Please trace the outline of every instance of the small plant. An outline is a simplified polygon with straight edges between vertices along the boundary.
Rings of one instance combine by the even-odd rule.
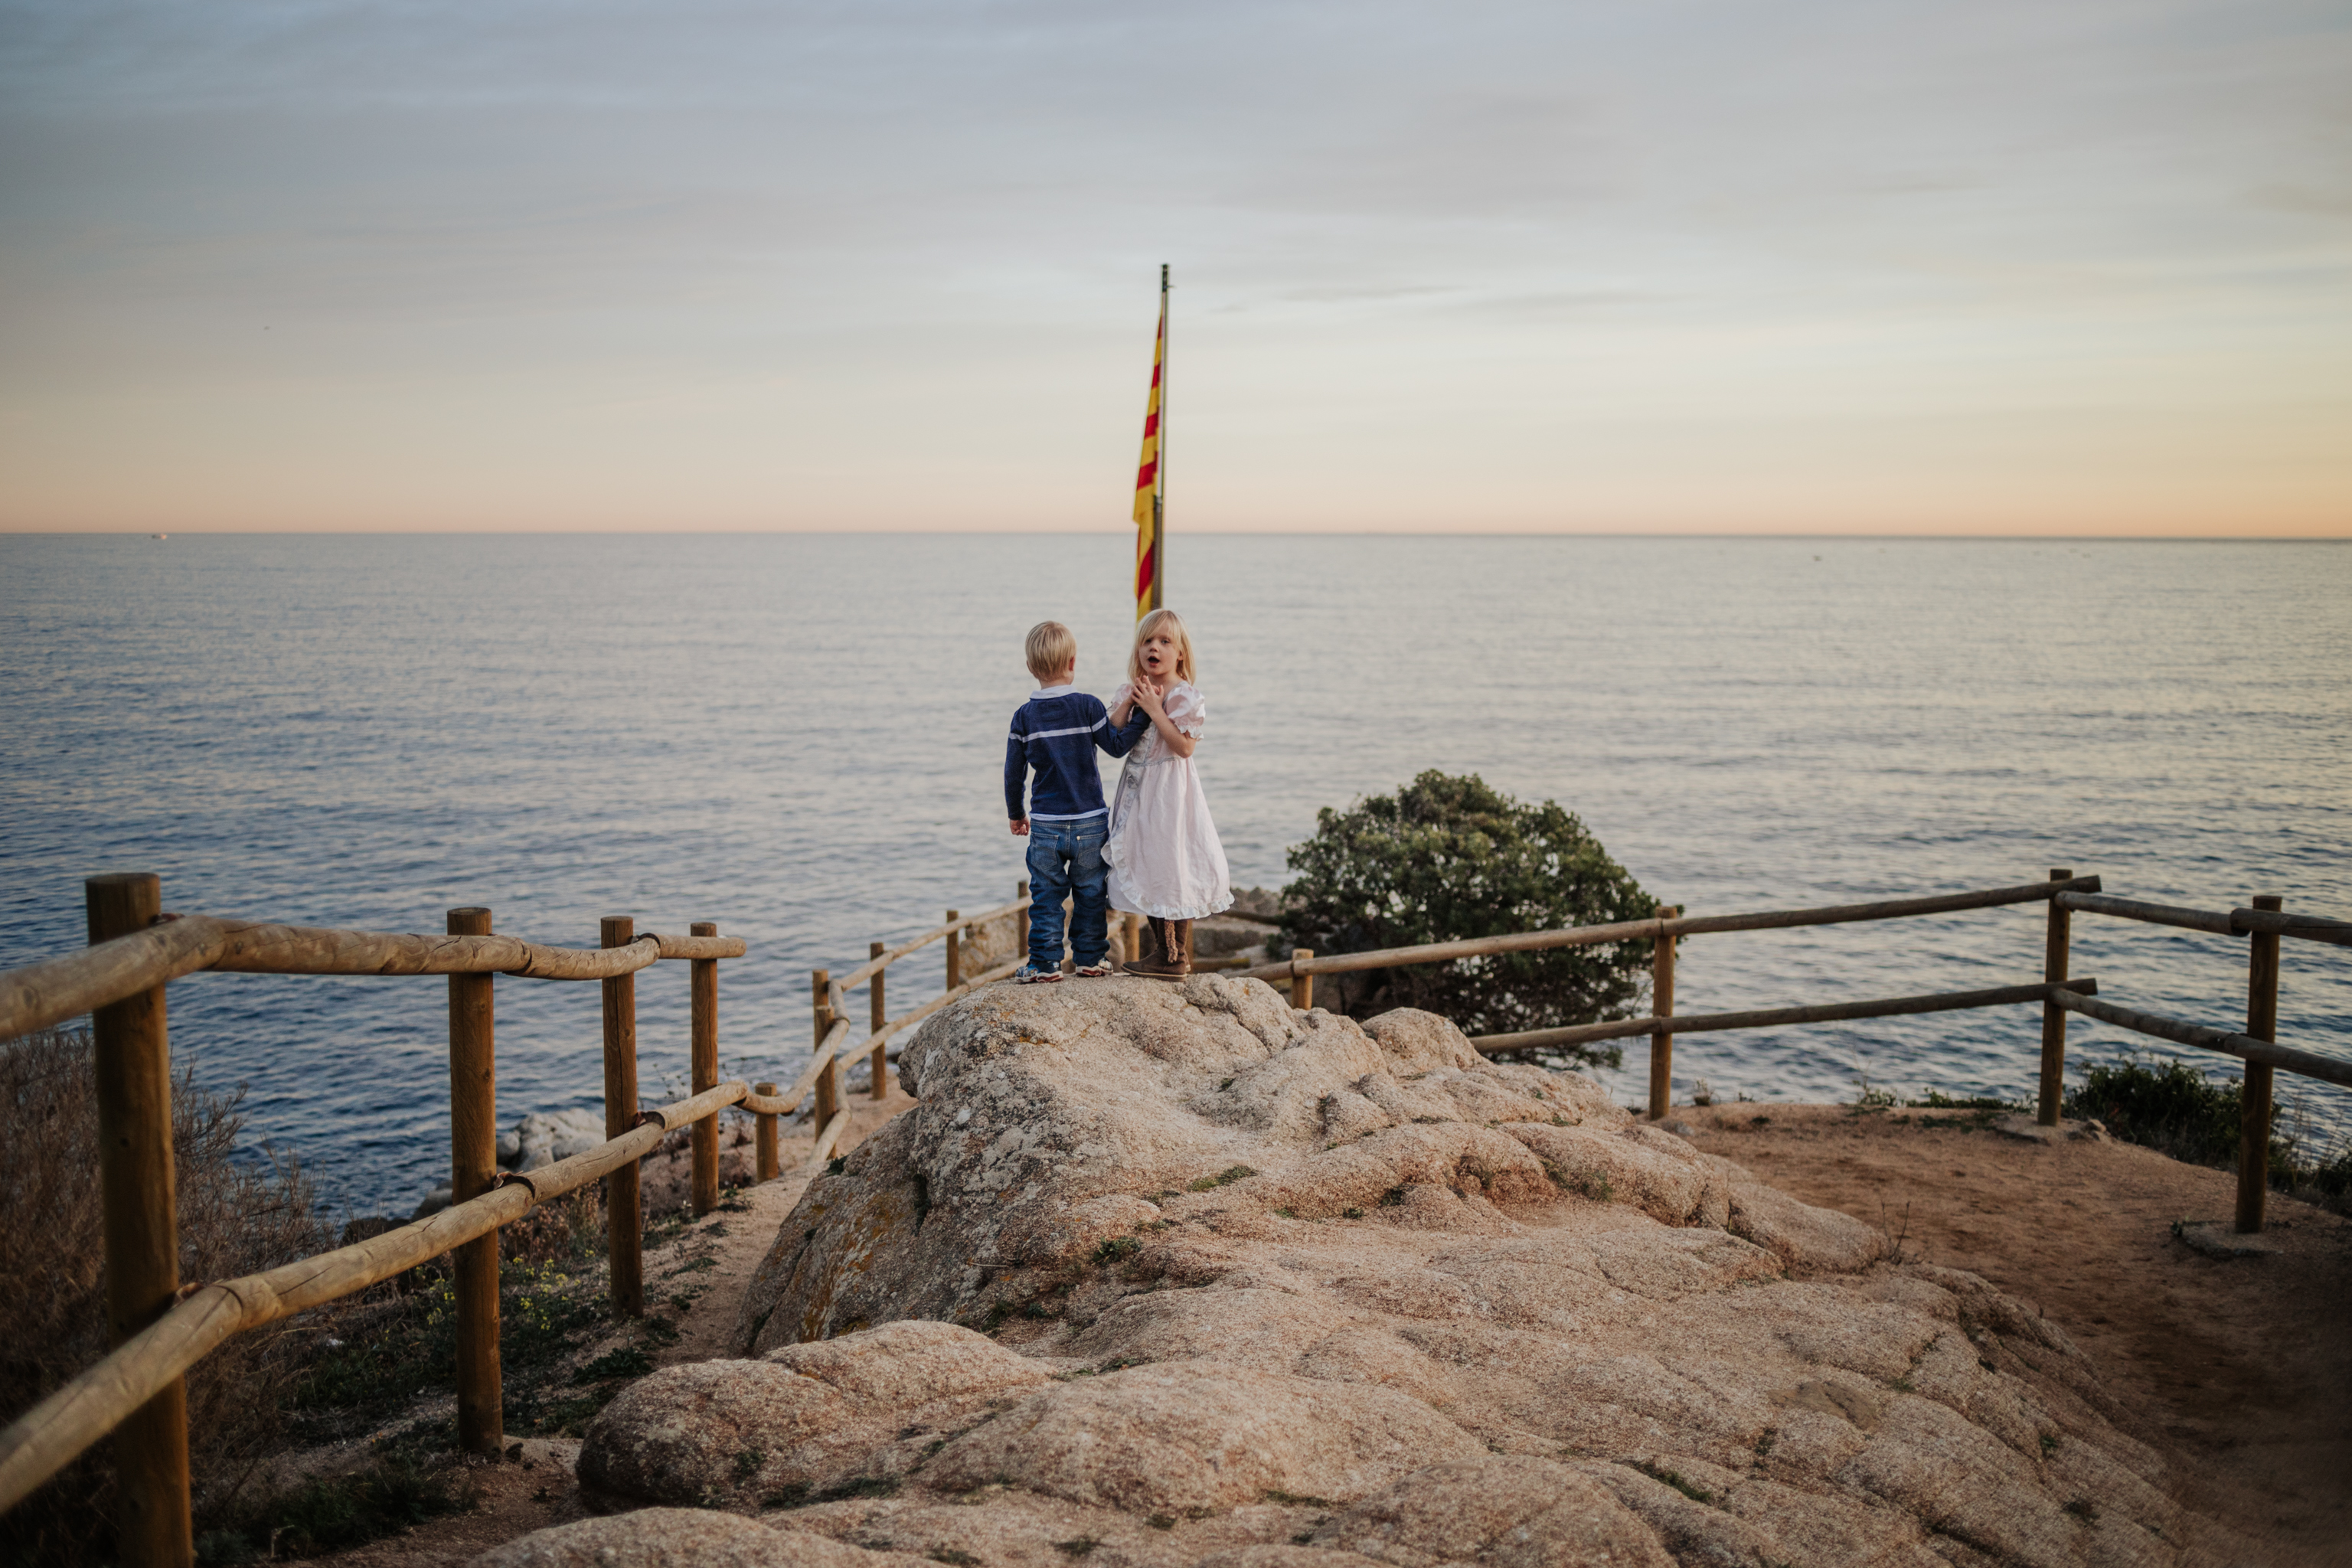
[[[459,1487],[455,1472],[394,1459],[352,1474],[316,1479],[243,1505],[222,1525],[205,1532],[197,1544],[198,1562],[210,1565],[251,1563],[265,1557],[306,1556],[338,1551],[406,1531],[431,1519],[463,1510],[473,1504],[471,1490]]]
[[[1897,1097],[1889,1089],[1873,1087],[1865,1071],[1855,1080],[1858,1090],[1855,1099],[1846,1103],[1852,1108],[1858,1110],[1886,1109],[1895,1107],[1899,1102]]]
[[[1384,1207],[1402,1206],[1405,1201],[1405,1191],[1402,1185],[1391,1187],[1383,1193],[1379,1200],[1379,1205]]]
[[[2075,1518],[2086,1526],[2096,1524],[2100,1516],[2099,1510],[2094,1501],[2086,1497],[2079,1497],[2071,1500],[2063,1506],[2063,1511]]]
[[[1102,1544],[1098,1539],[1088,1536],[1082,1536],[1072,1540],[1054,1542],[1055,1549],[1071,1558],[1084,1558]]]
[[[1769,1457],[1778,1444],[1778,1428],[1766,1428],[1758,1437],[1753,1446],[1753,1451],[1759,1459]]]
[[[1147,1518],[1146,1523],[1153,1529],[1162,1531],[1172,1531],[1178,1521],[1174,1517],[1165,1514],[1152,1514]]]
[[[572,1375],[572,1384],[584,1384],[612,1379],[628,1379],[645,1375],[654,1370],[652,1359],[642,1350],[634,1346],[625,1346],[612,1351],[587,1363]]]
[[[972,1554],[953,1548],[941,1548],[930,1552],[926,1555],[932,1561],[947,1564],[951,1568],[974,1568],[982,1561]]]
[[[1092,1259],[1096,1264],[1107,1266],[1114,1265],[1132,1257],[1141,1250],[1142,1243],[1138,1237],[1129,1236],[1106,1238],[1093,1251]]]
[[[1360,1207],[1350,1206],[1342,1209],[1342,1217],[1350,1220],[1360,1220],[1364,1216],[1364,1211]]]
[[[2054,1433],[2043,1432],[2039,1435],[2039,1442],[2042,1453],[2045,1458],[2054,1455],[2060,1447],[2060,1438]]]
[[[1187,1191],[1204,1192],[1257,1174],[1255,1169],[1245,1165],[1236,1164],[1215,1175],[1199,1178],[1189,1184]]]
[[[1715,1500],[1714,1494],[1687,1480],[1676,1472],[1645,1460],[1632,1461],[1633,1468],[1671,1487],[1691,1500],[1705,1504],[1712,1504]]]
[[[738,1451],[731,1458],[735,1482],[740,1486],[747,1484],[756,1477],[766,1458],[763,1451],[754,1448]]]

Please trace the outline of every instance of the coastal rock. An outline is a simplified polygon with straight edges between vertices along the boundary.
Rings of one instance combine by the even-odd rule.
[[[1134,1568],[1714,1563],[2174,1563],[2184,1531],[2158,1457],[2123,1434],[2088,1363],[2061,1332],[1973,1274],[1891,1260],[1871,1226],[1809,1205],[1633,1118],[1582,1077],[1485,1060],[1442,1018],[1392,1012],[1367,1023],[1292,1011],[1259,983],[1207,975],[1173,986],[1133,980],[986,990],[938,1015],[908,1047],[902,1070],[919,1103],[809,1186],[772,1247],[735,1327],[734,1359],[669,1368],[639,1381],[593,1422],[579,1470],[600,1507],[688,1504],[735,1510],[866,1548],[942,1561],[1055,1568],[1084,1554]]]
[[[472,1568],[929,1568],[928,1560],[862,1549],[818,1534],[777,1529],[736,1515],[696,1510],[653,1508],[610,1518],[593,1518],[541,1531],[476,1557]]]

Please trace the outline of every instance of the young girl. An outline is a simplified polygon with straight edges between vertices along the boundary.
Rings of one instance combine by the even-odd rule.
[[[1191,973],[1192,922],[1231,907],[1229,870],[1192,756],[1205,725],[1205,700],[1195,686],[1193,650],[1186,628],[1174,611],[1151,611],[1139,624],[1126,683],[1116,692],[1108,721],[1116,729],[1139,707],[1151,718],[1151,730],[1127,757],[1111,810],[1109,837],[1104,850],[1110,905],[1117,910],[1146,916],[1152,939],[1142,959],[1127,966],[1129,973],[1171,980]]]

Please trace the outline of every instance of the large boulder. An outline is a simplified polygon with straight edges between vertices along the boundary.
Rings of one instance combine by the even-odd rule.
[[[1874,1228],[1798,1201],[1632,1117],[1581,1076],[1486,1061],[1444,1019],[1401,1011],[1359,1024],[1290,1008],[1259,983],[1206,975],[1175,986],[1128,979],[983,991],[933,1018],[905,1051],[906,1084],[921,1102],[811,1185],[780,1232],[736,1326],[735,1359],[665,1369],[613,1402],[592,1426],[580,1472],[601,1507],[718,1507],[856,1546],[954,1564],[1213,1564],[1218,1568],[1630,1563],[2174,1563],[2182,1530],[2157,1456],[2122,1432],[2088,1363],[2060,1331],[1971,1274],[1893,1261]]]

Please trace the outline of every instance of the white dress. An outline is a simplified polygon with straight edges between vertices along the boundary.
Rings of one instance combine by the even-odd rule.
[[[1155,725],[1127,756],[1111,808],[1109,837],[1105,848],[1109,903],[1118,910],[1163,919],[1195,920],[1221,912],[1233,904],[1228,868],[1192,757],[1173,754]],[[1205,700],[1192,685],[1180,681],[1164,695],[1163,709],[1177,730],[1198,740],[1204,732]],[[1128,699],[1133,687],[1128,682],[1113,696],[1112,708]]]

